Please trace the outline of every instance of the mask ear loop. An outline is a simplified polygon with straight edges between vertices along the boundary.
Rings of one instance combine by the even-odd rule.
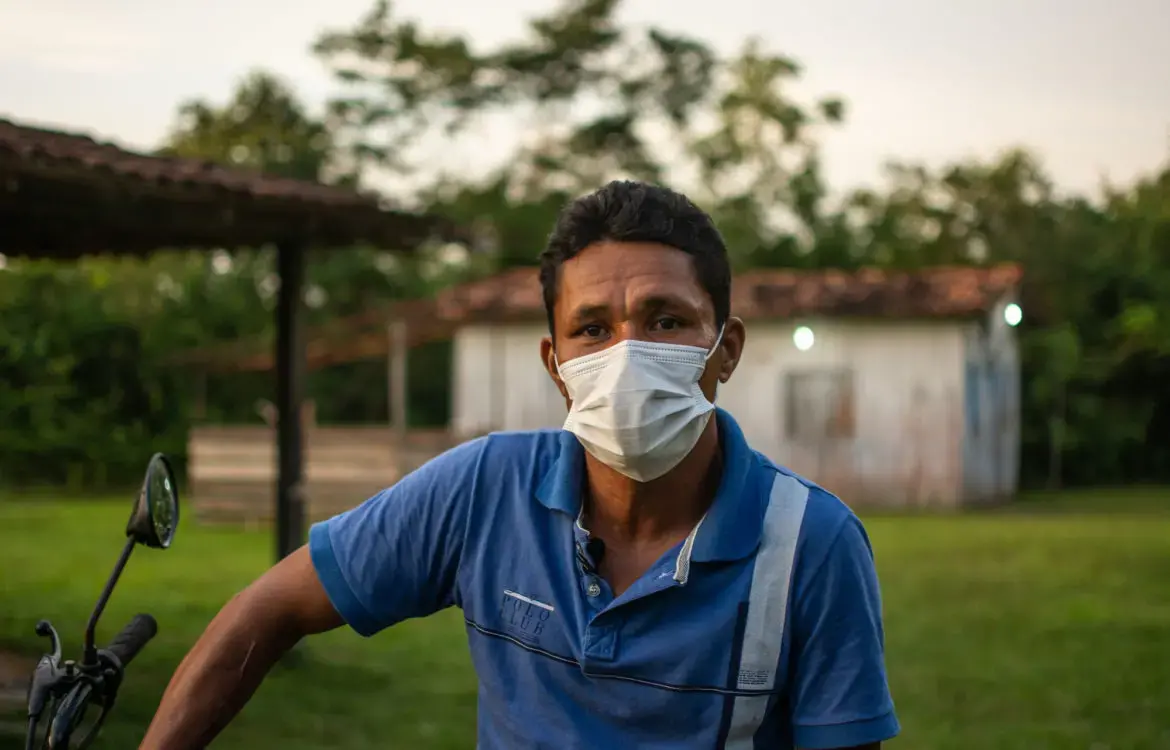
[[[726,321],[721,327],[715,343],[713,345],[708,351],[704,361],[706,361],[710,359],[718,349],[721,344],[726,326]]]

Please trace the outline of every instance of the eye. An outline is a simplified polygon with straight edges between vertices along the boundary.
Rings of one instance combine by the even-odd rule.
[[[583,335],[590,338],[596,338],[601,336],[605,332],[601,325],[591,324],[582,328],[580,332]]]
[[[672,331],[677,330],[682,327],[682,323],[678,319],[671,317],[663,317],[658,319],[654,322],[653,327],[655,330],[668,331]]]

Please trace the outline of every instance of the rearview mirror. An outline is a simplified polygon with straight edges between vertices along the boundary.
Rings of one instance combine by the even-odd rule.
[[[172,542],[179,520],[179,495],[177,482],[169,462],[163,454],[158,453],[151,458],[148,464],[143,484],[126,529],[126,535],[139,544],[158,549],[166,549]]]

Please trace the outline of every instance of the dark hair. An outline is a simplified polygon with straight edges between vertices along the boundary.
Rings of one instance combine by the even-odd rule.
[[[594,192],[574,200],[562,209],[540,257],[540,278],[550,333],[554,332],[554,311],[560,266],[589,246],[602,241],[653,242],[672,247],[690,255],[699,280],[713,303],[716,327],[722,326],[730,314],[731,271],[726,247],[722,238],[709,216],[683,195],[663,187],[632,181],[613,181]]]

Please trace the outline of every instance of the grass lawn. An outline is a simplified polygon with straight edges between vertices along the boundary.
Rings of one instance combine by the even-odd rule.
[[[1170,748],[1170,490],[1129,490],[1030,500],[1006,510],[959,516],[873,516],[867,520],[883,584],[889,669],[904,733],[891,747],[902,750],[1159,750]],[[215,747],[227,750],[254,748],[314,749],[467,748],[474,747],[475,689],[459,613],[447,612],[425,621],[412,621],[368,641],[343,631],[312,639],[295,663],[279,667]],[[173,668],[221,604],[267,566],[273,544],[265,533],[199,528],[187,522],[170,551],[137,550],[103,620],[98,636],[107,640],[136,611],[150,611],[160,622],[160,635],[132,666],[115,715],[97,747],[122,750],[135,747]],[[50,617],[63,635],[68,653],[78,654],[85,618],[121,545],[120,533],[130,504],[0,501],[0,645],[36,653],[42,644],[32,631],[38,617]],[[0,734],[0,749],[23,747]]]

